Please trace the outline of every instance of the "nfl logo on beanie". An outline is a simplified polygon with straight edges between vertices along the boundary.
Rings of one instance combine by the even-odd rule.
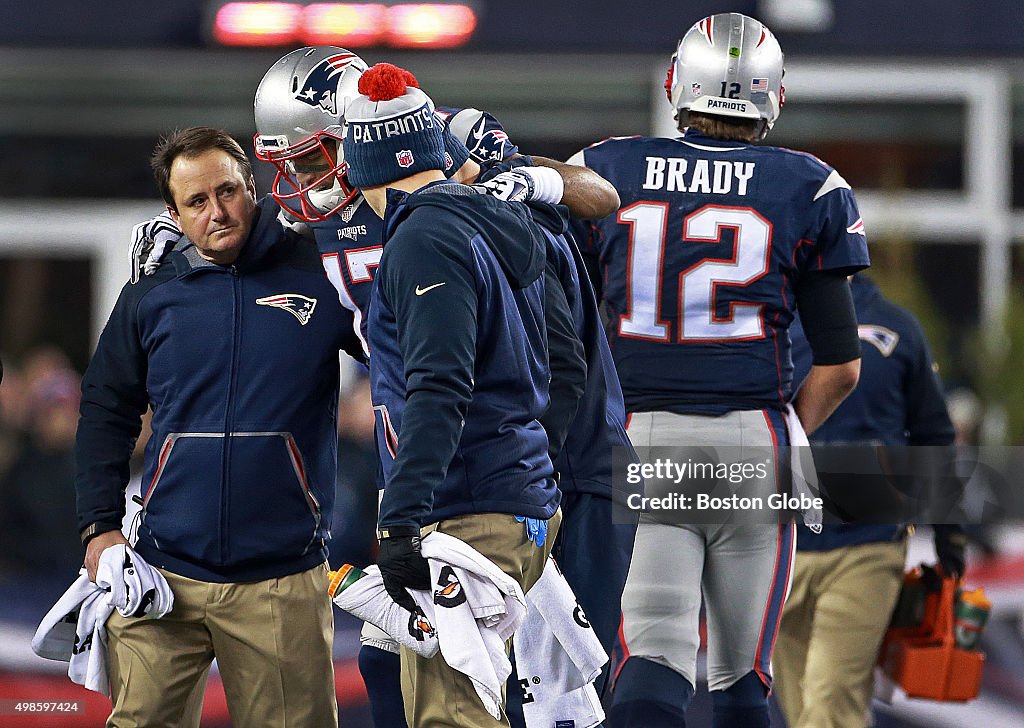
[[[349,165],[348,176],[350,182],[360,188],[384,185],[425,170],[445,170],[447,161],[441,121],[434,114],[434,104],[419,87],[415,78],[409,71],[383,62],[372,67],[361,75],[358,88],[360,95],[351,101],[345,115],[347,124],[344,135],[344,156]]]

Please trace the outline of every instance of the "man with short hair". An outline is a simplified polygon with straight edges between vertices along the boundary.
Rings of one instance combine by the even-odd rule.
[[[378,563],[385,587],[396,602],[416,610],[407,589],[430,589],[430,573],[420,550],[420,538],[436,530],[467,543],[528,591],[541,575],[558,529],[560,496],[548,452],[549,438],[564,440],[564,432],[545,432],[539,421],[548,405],[549,364],[545,321],[560,313],[545,309],[546,236],[522,204],[507,203],[445,179],[443,134],[432,113],[432,103],[408,71],[381,63],[362,74],[359,96],[347,107],[344,146],[350,178],[384,222],[384,247],[370,301],[371,382],[385,486],[380,508]],[[440,654],[428,660],[402,649],[402,690],[408,725],[508,725],[507,718],[495,719],[479,700],[469,677],[449,666]],[[585,379],[585,363],[577,356],[578,380]],[[573,326],[566,310],[561,328]]]
[[[272,65],[259,84],[255,98],[256,156],[277,168],[272,194],[289,218],[301,220],[317,240],[326,272],[343,303],[354,311],[357,333],[365,342],[370,294],[382,250],[382,222],[349,180],[341,140],[347,107],[358,93],[356,85],[367,64],[343,47],[319,46],[292,50]],[[634,528],[610,525],[611,447],[627,446],[622,399],[590,287],[575,269],[579,254],[571,242],[565,244],[550,260],[549,272],[560,285],[545,286],[546,296],[557,295],[572,304],[576,334],[584,341],[588,365],[586,390],[556,463],[565,495],[563,536],[556,545],[560,566],[609,652],[618,629],[619,604]],[[528,193],[490,179],[484,188],[499,196],[508,192],[533,200],[564,203],[574,215],[600,218],[618,208],[618,196],[608,183],[589,169],[539,157],[522,157],[497,120],[485,111],[437,107],[434,114],[441,122],[446,177],[470,185],[483,169],[509,157],[518,174],[530,176]],[[401,725],[398,646],[386,634],[367,622],[362,631],[359,664],[377,726],[391,728]],[[571,375],[554,369],[549,393],[553,404],[542,423],[567,419],[562,403],[579,397]],[[161,228],[165,237],[175,233],[158,220],[136,227],[139,236]],[[561,241],[566,222],[558,215],[551,232]],[[560,333],[549,331],[549,347]],[[514,719],[517,688],[510,703]]]
[[[863,227],[850,187],[834,169],[805,153],[754,145],[769,132],[783,104],[783,54],[772,32],[756,20],[733,12],[700,19],[679,42],[665,85],[683,136],[676,138],[621,137],[594,144],[568,161],[588,165],[615,186],[623,203],[617,215],[578,226],[578,238],[600,268],[599,286],[612,314],[607,328],[630,419],[628,434],[637,448],[698,446],[734,464],[772,461],[798,427],[810,431],[819,425],[857,383],[860,351],[847,275],[869,265]],[[766,696],[771,684],[770,658],[789,575],[794,539],[792,522],[742,524],[743,516],[722,514],[718,524],[693,522],[684,512],[676,519],[642,513],[623,598],[623,634],[627,659],[617,677],[609,726],[681,727],[695,686],[701,604],[707,613],[708,673],[716,726],[768,726]],[[800,310],[814,355],[814,367],[793,402],[795,416],[786,417],[792,392],[788,329],[796,308]],[[784,487],[771,467],[767,478],[744,479],[742,496],[766,500]]]
[[[127,620],[114,613],[107,623],[113,711],[108,725],[176,725],[189,696],[216,656],[234,723],[241,726],[329,726],[337,723],[332,661],[333,617],[327,598],[326,547],[333,511],[340,348],[361,356],[349,313],[324,277],[316,248],[258,207],[250,165],[240,146],[223,131],[199,126],[167,135],[151,158],[155,177],[172,217],[185,235],[157,272],[123,288],[85,375],[76,449],[78,513],[89,576],[94,580],[101,552],[126,540],[120,532],[132,446],[140,431],[142,414],[151,406],[153,435],[146,450],[143,499],[136,552],[164,575],[174,594],[174,610],[162,620]]]

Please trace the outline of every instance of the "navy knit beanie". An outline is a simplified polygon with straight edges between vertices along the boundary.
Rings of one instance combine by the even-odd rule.
[[[445,170],[452,165],[450,156],[446,159],[442,123],[434,114],[434,104],[426,94],[418,88],[418,83],[412,73],[391,64],[380,63],[362,73],[358,87],[360,94],[350,102],[345,114],[344,157],[349,166],[347,179],[359,188],[384,185],[426,170]]]

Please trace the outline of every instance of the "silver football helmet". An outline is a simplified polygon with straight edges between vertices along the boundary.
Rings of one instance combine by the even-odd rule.
[[[697,22],[680,40],[670,66],[664,87],[679,119],[679,112],[693,111],[713,115],[760,120],[759,138],[764,138],[778,117],[784,102],[784,55],[778,42],[770,30],[756,19],[737,13],[723,13],[707,17]]]
[[[346,181],[347,165],[344,161],[341,142],[345,124],[345,111],[351,100],[358,95],[358,80],[367,67],[360,57],[340,46],[304,47],[289,53],[277,61],[265,74],[257,89],[254,102],[256,133],[254,138],[255,154],[259,159],[273,163],[278,171],[274,181],[272,195],[285,210],[300,219],[312,222],[323,220],[349,202],[357,193]]]

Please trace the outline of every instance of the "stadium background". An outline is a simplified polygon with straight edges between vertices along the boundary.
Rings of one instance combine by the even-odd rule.
[[[677,38],[700,16],[730,10],[756,15],[774,29],[787,54],[787,105],[770,142],[812,151],[839,169],[858,193],[873,255],[872,275],[891,297],[915,311],[927,329],[964,443],[1024,445],[1024,258],[1024,19],[1018,0],[889,3],[882,0],[759,0],[625,3],[597,0],[586,3],[472,1],[478,24],[468,42],[455,50],[412,50],[375,46],[355,49],[370,63],[385,59],[412,69],[435,100],[451,106],[474,106],[494,112],[523,150],[560,158],[607,136],[671,131],[671,121],[660,83]],[[252,94],[272,61],[302,41],[264,48],[220,48],[209,39],[210,21],[219,3],[185,0],[90,3],[38,0],[30,4],[5,4],[0,41],[0,347],[7,373],[0,387],[0,699],[87,699],[90,714],[66,725],[101,725],[104,701],[70,684],[60,667],[32,656],[27,642],[38,619],[72,579],[81,556],[74,528],[70,474],[77,380],[126,273],[130,226],[162,209],[146,161],[159,132],[193,124],[221,125],[246,144],[253,134]],[[905,700],[879,713],[879,725],[956,726],[983,722],[992,727],[1024,725],[1024,538],[1013,519],[984,530],[987,549],[972,549],[969,582],[986,585],[996,605],[985,639],[989,662],[982,699],[964,707]],[[370,500],[356,494],[372,475],[363,381],[353,375],[345,398],[335,557],[357,563],[370,560]],[[339,614],[337,656],[342,726],[367,725],[361,686],[352,661],[357,646],[353,624]],[[229,725],[215,676],[203,725]],[[266,165],[256,163],[261,193],[272,179]],[[927,558],[927,541],[916,541],[911,560]],[[33,724],[8,715],[0,715],[0,726]]]

